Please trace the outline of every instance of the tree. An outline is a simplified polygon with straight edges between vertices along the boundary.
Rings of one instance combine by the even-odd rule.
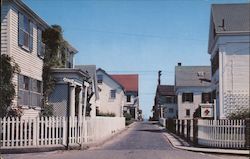
[[[52,25],[52,27],[45,30],[43,33],[42,37],[46,47],[45,50],[43,72],[42,79],[43,77],[43,95],[44,97],[43,102],[43,106],[42,115],[45,116],[52,116],[53,114],[53,106],[48,104],[48,99],[49,95],[53,90],[55,85],[55,81],[52,75],[51,70],[53,68],[61,68],[65,67],[66,60],[67,56],[66,51],[67,46],[67,42],[63,39],[63,35],[62,28],[58,25]]]
[[[19,68],[17,64],[12,58],[5,54],[4,54],[0,56],[0,96],[0,116],[1,118],[8,115],[8,113],[12,111],[10,108],[11,105],[16,93],[15,90],[15,86],[12,81],[12,79],[14,75],[14,73],[16,73],[20,72]]]

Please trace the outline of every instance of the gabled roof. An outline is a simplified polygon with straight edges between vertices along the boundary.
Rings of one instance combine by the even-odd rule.
[[[210,54],[212,50],[214,44],[218,35],[245,35],[249,36],[250,32],[250,3],[243,3],[241,4],[214,4],[211,6],[210,27],[209,34],[208,49],[208,53]]]
[[[125,91],[138,92],[138,78],[139,78],[138,74],[115,74],[111,75],[111,77],[120,83],[125,89]]]
[[[210,81],[210,66],[176,66],[175,69],[175,86],[178,87],[191,87],[204,86],[208,86],[211,84],[208,82],[203,82],[199,79],[209,79]]]
[[[31,9],[24,3],[23,4],[22,0],[12,0],[13,4],[14,3],[25,11],[26,11],[27,15],[28,13],[29,15],[30,16],[37,22],[42,26],[46,28],[49,28],[50,27],[47,22],[46,22],[41,18]]]
[[[97,82],[96,75],[96,65],[75,65],[75,68],[79,69],[89,74],[89,75],[93,80],[95,88],[94,88],[95,90],[96,98],[99,99],[99,94]]]
[[[110,75],[107,73],[106,72],[106,71],[100,68],[99,67],[96,71],[96,72],[100,72],[99,71],[103,73],[112,80],[124,90],[124,88],[122,84],[121,84],[117,81]]]
[[[175,95],[175,90],[174,85],[158,85],[157,88],[157,93],[161,96],[171,96]]]
[[[222,33],[241,32],[250,32],[250,3],[244,3],[240,4],[213,4],[211,9],[212,17],[215,28],[216,33]],[[224,21],[224,27],[223,24],[223,19]]]

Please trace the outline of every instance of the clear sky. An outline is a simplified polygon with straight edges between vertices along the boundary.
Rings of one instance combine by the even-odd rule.
[[[174,84],[174,68],[179,61],[184,65],[209,65],[210,63],[207,51],[208,38],[210,14],[210,5],[213,3],[226,3],[249,2],[249,0],[23,0],[25,3],[50,25],[57,24],[63,28],[65,39],[71,43],[79,52],[75,58],[76,64],[94,64],[102,68],[111,74],[120,73],[138,73],[140,78],[139,83],[139,88],[140,106],[143,110],[143,114],[147,117],[152,115],[151,111],[157,84],[157,74],[158,70],[162,70],[162,84]]]

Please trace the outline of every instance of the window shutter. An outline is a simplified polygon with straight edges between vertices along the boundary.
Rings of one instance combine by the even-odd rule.
[[[23,76],[19,74],[18,77],[18,83],[19,89],[23,89],[24,87],[23,82],[24,84],[23,77]]]
[[[18,28],[19,26],[18,31],[18,44],[22,46],[24,45],[24,31],[23,33],[24,25],[24,18],[23,14],[19,13],[18,14],[18,24],[19,24]]]
[[[31,53],[33,49],[33,24],[30,20],[29,27],[29,47]]]
[[[42,33],[41,31],[38,27],[37,32],[37,54],[40,58],[42,56],[41,51],[42,51],[41,49],[42,45],[41,47],[42,43],[41,45]]]
[[[191,102],[193,102],[193,93],[190,93],[191,98]]]
[[[183,93],[182,96],[182,102],[185,102],[185,93]]]

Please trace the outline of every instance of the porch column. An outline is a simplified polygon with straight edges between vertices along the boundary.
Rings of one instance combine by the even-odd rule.
[[[74,84],[70,84],[70,109],[69,107],[70,111],[70,117],[74,117],[75,115],[75,85]]]
[[[83,130],[81,135],[83,138],[81,142],[81,147],[83,150],[83,142],[87,142],[87,129],[86,114],[87,98],[87,92],[89,85],[90,84],[84,81],[84,88],[85,86],[84,95],[84,103],[83,116],[83,120],[82,124],[83,124],[82,126]]]
[[[79,121],[82,121],[82,115],[83,117],[82,109],[83,105],[82,100],[83,91],[83,87],[81,85],[80,89],[79,96],[78,111],[78,117]]]

